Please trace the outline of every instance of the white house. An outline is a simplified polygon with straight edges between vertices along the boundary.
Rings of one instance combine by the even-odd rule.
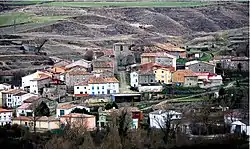
[[[90,93],[90,89],[88,85],[88,81],[84,81],[84,82],[77,83],[74,87],[74,95],[75,97],[88,96]]]
[[[138,82],[139,76],[138,78],[138,73],[136,72],[131,72],[130,75],[130,86],[133,87],[138,87],[139,83]]]
[[[51,77],[47,76],[43,76],[45,77],[37,78],[30,80],[30,93],[41,95],[42,94],[43,88],[44,88],[49,85],[49,84],[51,81]]]
[[[66,69],[70,69],[76,66],[81,66],[87,69],[90,68],[91,68],[91,61],[87,61],[87,60],[82,59],[74,62],[72,62],[72,63],[65,66]]]
[[[4,84],[0,84],[0,90],[4,90],[11,89],[11,85],[6,83],[2,83]]]
[[[150,126],[150,127],[154,128],[158,128],[165,127],[165,122],[168,120],[178,120],[182,118],[182,113],[177,112],[172,110],[167,111],[157,110],[158,111],[154,111],[150,113],[149,112]]]
[[[105,77],[107,78],[101,77],[94,77],[89,79],[88,84],[90,90],[90,94],[93,95],[103,95],[119,93],[119,81],[114,77]]]
[[[35,79],[43,78],[48,77],[48,76],[52,78],[52,73],[40,71],[38,71],[32,74],[30,74],[26,76],[22,77],[22,89],[26,90],[26,91],[30,92],[30,88],[32,83],[31,81]],[[33,91],[34,93],[34,90]]]
[[[2,126],[7,124],[11,124],[12,120],[12,111],[10,110],[0,108],[0,125]]]
[[[89,112],[90,112],[90,108],[78,105],[66,104],[67,105],[63,105],[57,108],[56,113],[56,117],[60,117],[61,116],[70,114],[73,110],[77,108],[82,109],[84,108],[85,109]]]
[[[250,133],[250,130],[249,121],[247,120],[248,121],[244,121],[236,120],[238,121],[234,121],[231,125],[231,133],[238,133],[242,134],[244,131],[249,137]]]
[[[35,95],[26,92],[20,89],[9,89],[11,90],[3,91],[2,93],[3,105],[5,105],[10,108],[12,108],[22,105],[23,101],[32,96],[33,96]]]
[[[33,114],[32,103],[23,103],[21,106],[16,109],[16,113],[17,117],[24,116],[32,116]]]

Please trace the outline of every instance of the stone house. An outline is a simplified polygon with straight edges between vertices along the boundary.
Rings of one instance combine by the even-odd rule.
[[[185,80],[185,76],[187,76],[193,73],[193,71],[191,70],[178,70],[172,73],[172,81],[175,85],[180,86],[184,84]]]
[[[0,74],[0,83],[8,83],[12,84],[12,83],[14,80],[14,74],[8,71],[2,71],[1,69]]]
[[[170,54],[176,57],[177,58],[186,58],[186,50],[183,48],[182,48],[170,43],[166,43],[162,44],[158,43],[157,45],[156,43],[156,46],[162,49],[169,54]]]
[[[184,76],[184,82],[183,86],[186,87],[197,87],[198,85],[198,76],[192,74]]]
[[[172,55],[168,54],[164,52],[159,52],[155,53],[143,53],[141,56],[141,62],[142,64],[146,63],[150,63],[150,62],[165,66],[169,67],[173,67],[176,68],[176,57]]]
[[[204,72],[215,73],[215,64],[210,63],[201,61],[194,60],[194,61],[187,62],[185,65],[185,69],[188,69],[193,71],[194,72]]]
[[[139,71],[138,74],[139,74],[138,77],[138,84],[141,85],[145,85],[156,84],[157,82],[155,79],[155,75],[153,71],[154,70],[148,70],[144,71]]]
[[[71,64],[65,66],[65,69],[69,70],[70,69],[74,67],[79,66],[86,68],[87,70],[91,69],[91,61],[87,61],[87,60],[82,59],[77,61],[71,63]]]
[[[131,46],[130,44],[124,43],[115,43],[113,46],[114,53],[115,57],[115,61],[114,65],[115,69],[114,68],[115,72],[116,72],[121,69],[122,70],[126,69],[126,66],[130,65],[135,63],[135,57],[132,51],[130,50]]]
[[[72,70],[65,73],[65,83],[68,89],[73,87],[75,84],[86,80],[91,76],[92,76],[92,74],[83,70]]]
[[[108,71],[113,72],[114,75],[114,60],[110,58],[106,57],[102,57],[99,59],[93,60],[92,63],[93,72],[100,73],[102,73]]]

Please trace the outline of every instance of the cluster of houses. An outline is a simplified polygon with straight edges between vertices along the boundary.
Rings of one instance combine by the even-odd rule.
[[[221,86],[223,84],[222,80],[222,76],[215,73],[215,64],[207,62],[199,61],[196,60],[187,62],[184,69],[180,69],[176,70],[176,57],[172,55],[165,53],[159,52],[154,53],[143,53],[141,56],[141,63],[130,67],[130,86],[139,89],[139,91],[145,91],[146,85],[148,90],[150,89],[157,90],[157,85],[159,90],[161,88],[162,84],[189,87],[193,87],[208,88]]]
[[[115,115],[126,109],[131,119],[131,128],[140,128],[140,123],[143,119],[143,113],[136,107],[122,107],[118,109],[113,108],[105,111],[101,106],[98,110],[98,120],[95,115],[91,115],[92,108],[85,104],[61,104],[67,97],[82,98],[87,99],[91,97],[120,96],[126,96],[121,94],[119,80],[114,76],[121,71],[130,73],[130,87],[138,88],[139,92],[158,91],[162,89],[162,84],[189,87],[194,87],[207,88],[222,85],[222,76],[215,73],[215,64],[210,62],[206,62],[195,60],[187,62],[182,70],[177,67],[177,59],[187,57],[185,49],[169,44],[156,44],[155,47],[147,47],[149,48],[122,43],[115,43],[113,50],[94,51],[93,61],[88,61],[83,59],[75,61],[57,60],[53,66],[47,69],[37,71],[22,78],[20,87],[14,87],[5,83],[0,85],[0,115],[0,125],[13,124],[25,125],[31,127],[35,125],[38,130],[48,130],[57,129],[69,124],[75,127],[82,127],[83,125],[89,130],[93,130],[97,128],[103,128],[109,125]],[[162,121],[169,116],[171,120],[179,120],[183,118],[182,113],[172,110],[166,111],[156,111],[149,113],[150,127],[160,128],[162,124]],[[49,109],[50,116],[35,116],[34,111],[41,103],[45,103]],[[82,110],[85,109],[86,113],[79,113],[73,112],[78,109]]]

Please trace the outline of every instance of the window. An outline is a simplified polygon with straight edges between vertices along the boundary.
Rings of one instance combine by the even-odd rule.
[[[153,82],[153,79],[149,80],[152,82]]]
[[[92,96],[93,95],[96,93],[92,92]]]
[[[201,71],[199,68],[198,71]]]
[[[116,93],[116,90],[113,90],[113,93]]]
[[[155,72],[156,74],[156,71]]]
[[[164,73],[164,71],[161,72]]]
[[[92,86],[92,90],[94,90],[94,86]]]
[[[64,110],[60,110],[60,116],[64,115],[65,113],[65,111]]]
[[[97,90],[99,90],[99,86],[98,85]]]
[[[123,47],[124,46],[120,45],[120,51],[123,51]]]
[[[76,88],[79,89],[79,87]]]
[[[8,93],[8,97],[11,97],[10,93],[9,95]]]
[[[6,116],[4,116],[4,120],[6,120]]]
[[[25,122],[25,126],[27,126],[27,124],[29,123]]]
[[[80,92],[80,94],[83,94],[83,92]]]
[[[206,70],[207,69],[203,69],[204,73]]]
[[[84,93],[87,94],[87,92]]]
[[[100,91],[98,91],[98,94],[100,94]]]
[[[104,89],[104,86],[102,86],[102,89]]]
[[[139,80],[135,79],[135,83],[136,82]]]
[[[102,94],[104,94],[104,91],[102,91]]]
[[[161,77],[162,78],[164,78],[163,74]]]
[[[86,89],[86,87],[83,88]]]
[[[191,85],[191,83],[188,84]]]

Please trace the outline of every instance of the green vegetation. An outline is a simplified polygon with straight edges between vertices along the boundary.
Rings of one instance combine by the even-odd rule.
[[[187,7],[198,6],[202,6],[207,5],[212,3],[210,2],[51,2],[43,5],[55,6],[78,7],[102,7],[107,6],[126,7]]]
[[[212,55],[208,53],[203,53],[203,55],[200,59],[200,61],[204,61],[208,62],[208,61],[212,60]]]
[[[68,17],[69,16],[38,16],[33,14],[27,13],[17,12],[14,12],[10,13],[5,13],[0,15],[0,27],[3,26],[14,25],[14,22],[17,26],[18,24],[29,23],[42,23],[50,21],[61,20],[62,20]]]
[[[180,58],[175,61],[179,64],[184,64],[188,61],[186,60],[188,59]]]

